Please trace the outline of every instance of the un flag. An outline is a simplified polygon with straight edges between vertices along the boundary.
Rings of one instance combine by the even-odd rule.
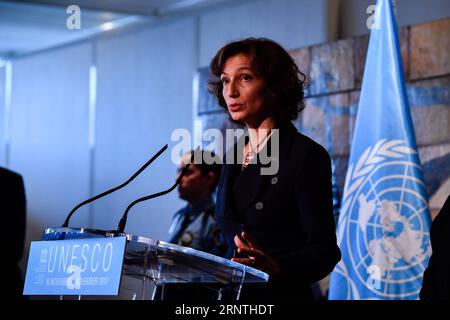
[[[427,266],[431,251],[429,232],[431,221],[415,139],[403,76],[403,71],[396,25],[391,0],[379,0],[375,10],[375,27],[371,32],[352,146],[338,225],[338,241],[343,257],[332,273],[330,281],[329,299],[418,299],[424,270]]]

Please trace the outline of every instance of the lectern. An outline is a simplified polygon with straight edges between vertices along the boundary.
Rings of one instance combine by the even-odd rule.
[[[198,250],[144,237],[121,233],[110,232],[102,230],[79,228],[58,228],[49,228],[44,231],[43,240],[48,241],[64,241],[76,239],[82,239],[116,237],[126,237],[126,241],[122,271],[122,277],[130,277],[140,280],[143,288],[152,281],[160,290],[161,295],[160,299],[164,299],[164,285],[171,283],[190,283],[194,286],[213,287],[217,292],[217,299],[222,300],[224,291],[232,299],[239,300],[240,293],[243,286],[250,283],[268,282],[269,275],[254,268]],[[143,289],[138,296],[142,299],[151,299],[156,297],[145,294]]]

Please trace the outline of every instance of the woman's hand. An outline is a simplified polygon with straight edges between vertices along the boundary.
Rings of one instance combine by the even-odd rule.
[[[243,258],[234,257],[230,260],[240,263],[256,268],[265,272],[272,276],[279,274],[279,267],[277,262],[269,256],[258,246],[253,238],[245,231],[241,233],[242,241],[237,234],[234,238],[234,241],[237,247],[237,251],[240,255],[247,256]]]

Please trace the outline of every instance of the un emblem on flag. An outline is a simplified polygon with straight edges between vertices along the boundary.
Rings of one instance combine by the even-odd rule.
[[[405,141],[397,140],[382,140],[364,151],[356,163],[350,166],[347,174],[342,213],[346,219],[345,228],[339,230],[339,243],[347,242],[349,260],[338,268],[340,275],[345,277],[348,285],[347,289],[353,298],[412,299],[417,297],[421,287],[423,273],[427,265],[431,251],[428,226],[428,206],[418,161],[412,161],[412,156],[416,151],[408,147]],[[366,294],[358,292],[362,285]]]

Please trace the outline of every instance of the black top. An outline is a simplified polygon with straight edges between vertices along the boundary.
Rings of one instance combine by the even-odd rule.
[[[307,137],[299,133],[292,123],[279,127],[279,157],[272,152],[271,139],[265,146],[267,154],[272,154],[272,161],[279,161],[279,171],[273,175],[262,175],[260,169],[271,165],[262,165],[258,155],[257,164],[249,164],[242,172],[240,164],[224,164],[219,184],[216,207],[216,216],[230,247],[235,248],[233,237],[242,230],[242,226],[269,255],[277,261],[280,267],[280,275],[271,278],[268,284],[243,287],[241,299],[312,299],[310,286],[330,273],[340,258],[340,253],[336,239],[332,205],[331,166],[330,157],[324,148]],[[234,147],[234,154],[237,155],[237,143]],[[227,256],[231,257],[232,251]]]
[[[450,227],[450,195],[449,195],[442,209],[432,223],[430,234],[432,249],[432,256],[430,257],[429,264],[424,274],[423,283],[420,295],[420,300],[450,300]]]
[[[23,254],[25,236],[26,214],[26,207],[25,192],[22,177],[18,174],[4,168],[0,168],[0,199],[2,214],[4,221],[4,232],[3,237],[5,242],[2,251],[2,255],[4,259],[5,275],[2,288],[6,292],[9,298],[18,298],[22,297],[22,292],[23,284],[21,272],[18,264]]]

